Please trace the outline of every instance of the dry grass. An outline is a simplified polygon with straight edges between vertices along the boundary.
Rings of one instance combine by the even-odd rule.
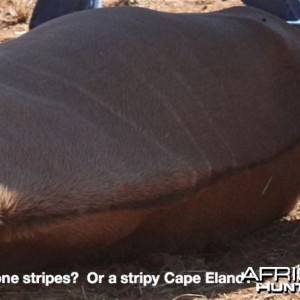
[[[34,7],[36,0],[0,0],[0,43],[14,38],[28,31],[28,23],[30,19],[33,7]]]
[[[24,23],[28,22],[31,15],[31,9],[36,1],[34,0],[12,0],[12,5],[11,7],[14,13],[15,13],[15,17],[18,23]]]
[[[13,24],[22,23],[28,23],[29,20],[32,12],[32,10],[35,4],[36,0],[1,0],[2,2],[0,8],[0,21],[5,22],[11,25]]]
[[[168,285],[161,281],[157,287],[144,287],[139,284],[120,284],[111,285],[106,282],[92,285],[87,283],[86,274],[90,272],[96,272],[100,274],[114,274],[118,276],[131,272],[135,274],[142,272],[146,274],[163,274],[169,270],[177,274],[200,274],[204,276],[207,271],[218,272],[224,274],[239,274],[244,271],[250,266],[255,270],[263,266],[270,266],[274,267],[283,266],[291,267],[300,264],[300,241],[299,237],[300,229],[300,203],[299,201],[294,210],[286,217],[241,240],[231,241],[229,244],[212,248],[205,252],[186,255],[171,255],[163,253],[157,253],[145,256],[136,261],[112,264],[97,263],[88,265],[74,265],[45,271],[49,274],[69,274],[75,270],[81,274],[77,283],[65,286],[61,285],[45,287],[41,285],[34,285],[26,286],[21,284],[15,285],[0,286],[0,299],[7,300],[21,299],[26,300],[54,299],[79,300],[98,300],[102,299],[109,300],[153,300],[196,300],[213,299],[224,300],[228,299],[237,300],[267,299],[272,300],[300,300],[300,294],[271,294],[265,293],[257,294],[254,284],[239,285],[235,284],[221,284],[217,283],[209,284],[202,283],[185,287],[179,284],[175,285]],[[23,298],[19,298],[21,294]]]

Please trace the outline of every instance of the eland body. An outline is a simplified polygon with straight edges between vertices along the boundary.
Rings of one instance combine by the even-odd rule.
[[[300,32],[271,15],[249,8],[236,8],[210,14],[169,14],[138,8],[114,8],[86,11],[59,18],[41,26],[19,38],[0,45],[0,248],[1,267],[19,270],[24,266],[37,267],[78,258],[83,254],[90,255],[94,251],[116,248],[129,251],[143,249],[184,249],[190,244],[201,244],[247,233],[280,216],[289,210],[296,201],[300,187]]]

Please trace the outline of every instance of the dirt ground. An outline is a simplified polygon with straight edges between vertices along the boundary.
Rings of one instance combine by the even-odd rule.
[[[221,9],[233,6],[243,5],[240,0],[183,0],[185,1],[177,0],[102,0],[103,5],[104,7],[115,6],[138,6],[145,7],[157,10],[172,12],[207,12]],[[28,29],[28,23],[36,0],[0,0],[0,42],[2,42],[19,36],[20,35],[25,33]]]
[[[48,274],[71,274],[74,270],[81,274],[75,283],[66,285],[60,284],[47,287],[42,284],[0,284],[0,299],[21,299],[25,300],[38,299],[81,299],[85,300],[100,299],[106,300],[119,299],[158,299],[180,300],[213,299],[300,299],[300,294],[269,294],[265,292],[257,294],[254,284],[241,285],[216,283],[212,284],[201,283],[185,287],[181,284],[171,285],[161,283],[156,287],[144,287],[140,284],[111,284],[105,283],[91,284],[87,283],[86,275],[90,272],[95,272],[99,274],[114,274],[118,276],[131,272],[135,274],[142,272],[146,274],[163,274],[167,271],[171,271],[177,274],[204,274],[209,271],[218,272],[222,274],[239,274],[251,266],[255,270],[262,266],[275,267],[281,266],[290,267],[298,265],[300,261],[300,204],[298,203],[295,208],[288,216],[245,238],[220,247],[211,248],[204,253],[197,253],[187,256],[170,255],[163,253],[152,254],[137,262],[131,262],[108,265],[102,265],[68,266],[58,271],[44,270]],[[243,4],[238,0],[141,0],[103,0],[104,6],[127,5],[148,7],[154,9],[175,12],[206,12]],[[0,42],[15,38],[25,33],[28,27],[28,23],[35,0],[0,0]]]

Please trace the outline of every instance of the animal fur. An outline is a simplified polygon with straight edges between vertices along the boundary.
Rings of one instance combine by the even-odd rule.
[[[300,82],[300,32],[271,15],[250,8],[237,8],[209,14],[169,14],[138,8],[114,8],[80,12],[54,20],[13,41],[5,43],[0,47],[0,219],[0,255],[3,268],[20,268],[25,265],[39,266],[76,258],[83,253],[120,244],[131,249],[147,248],[148,244],[175,249],[184,240],[192,242],[197,235],[204,244],[209,240],[248,232],[279,216],[292,206],[299,192]]]

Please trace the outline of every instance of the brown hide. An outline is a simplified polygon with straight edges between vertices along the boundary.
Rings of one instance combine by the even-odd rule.
[[[292,205],[299,191],[300,161],[298,142],[300,135],[300,32],[276,18],[253,9],[239,8],[211,14],[167,14],[136,8],[115,8],[82,12],[54,20],[13,41],[0,46],[0,257],[9,263],[25,256],[39,265],[66,259],[60,254],[66,249],[92,249],[115,243],[144,246],[150,243],[160,246],[162,240],[191,240],[198,234],[204,242],[208,237],[217,238],[222,235],[247,232],[280,215]],[[263,202],[260,196],[269,180],[274,180],[276,188]]]

